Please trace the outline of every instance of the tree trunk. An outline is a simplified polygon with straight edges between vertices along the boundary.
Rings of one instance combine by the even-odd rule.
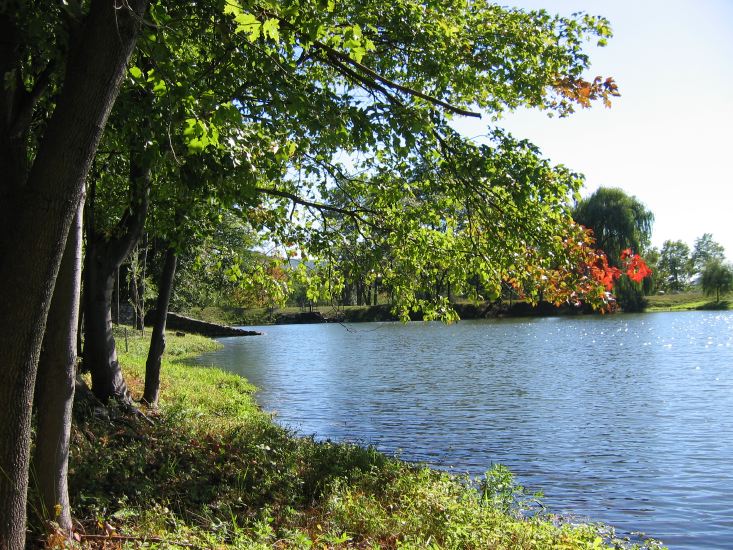
[[[78,319],[79,315],[79,298],[82,254],[82,208],[81,204],[69,233],[56,284],[46,326],[35,389],[35,402],[37,409],[37,421],[36,442],[33,466],[40,501],[37,509],[42,520],[56,521],[61,528],[68,532],[72,529],[67,480],[68,459],[72,410],[76,372]]]
[[[363,304],[363,283],[361,279],[357,279],[355,284],[356,290],[356,305],[358,306],[362,306]]]
[[[140,0],[128,0],[120,10],[110,0],[92,0],[89,11],[69,53],[64,82],[53,114],[49,120],[25,181],[0,181],[0,290],[0,332],[4,339],[0,352],[0,410],[3,414],[0,429],[0,549],[22,549],[25,542],[30,433],[33,394],[42,341],[54,286],[70,226],[81,199],[84,182],[121,82],[147,2]],[[12,167],[0,166],[5,177]]]
[[[140,165],[136,154],[131,154],[130,182],[131,188],[131,199],[130,206],[118,224],[118,237],[108,240],[89,223],[87,233],[87,248],[85,274],[84,309],[85,328],[84,349],[84,367],[92,373],[92,392],[104,403],[111,397],[129,403],[126,384],[118,361],[114,337],[112,330],[112,302],[117,270],[141,238],[149,202],[150,168],[144,168]]]
[[[149,351],[146,363],[145,385],[143,399],[149,406],[157,406],[159,394],[161,363],[166,344],[165,332],[167,315],[174,282],[177,260],[176,250],[170,247],[166,250],[165,260],[157,302],[155,319]]]
[[[95,238],[89,238],[88,243],[85,272],[84,315],[85,319],[84,330],[84,365],[92,374],[92,390],[97,397],[104,402],[113,397],[125,401],[129,400],[126,385],[118,362],[114,337],[112,330],[112,318],[111,309],[116,269],[115,263],[106,261],[106,255],[98,251],[99,244],[92,244]]]

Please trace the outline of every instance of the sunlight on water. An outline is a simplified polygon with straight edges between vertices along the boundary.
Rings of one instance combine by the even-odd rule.
[[[641,530],[668,543],[671,548],[730,548],[733,536],[733,313],[686,312],[525,320],[468,321],[449,326],[433,323],[351,325],[349,330],[337,325],[300,325],[265,327],[263,337],[225,339],[226,348],[201,359],[244,375],[263,390],[257,396],[264,409],[276,412],[280,421],[307,434],[377,445],[382,450],[401,453],[401,457],[479,475],[496,462],[509,466],[529,490],[543,490],[547,506],[555,512],[608,522],[623,532]]]

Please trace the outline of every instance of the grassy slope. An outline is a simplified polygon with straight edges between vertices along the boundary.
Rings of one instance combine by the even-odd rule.
[[[163,372],[161,410],[149,418],[104,412],[98,407],[79,405],[73,439],[70,473],[73,512],[87,535],[111,533],[132,538],[105,543],[105,547],[163,547],[176,542],[203,547],[274,548],[320,548],[343,547],[374,548],[606,548],[595,527],[558,525],[551,519],[520,519],[509,505],[519,495],[502,472],[492,480],[493,491],[483,492],[468,480],[391,459],[372,449],[294,437],[256,407],[252,398],[253,387],[238,376],[214,369],[185,366],[186,357],[218,346],[206,338],[170,336]],[[141,394],[146,342],[138,336],[129,338],[129,352],[120,355],[134,397]],[[124,339],[118,339],[120,349],[125,350]]]
[[[723,295],[719,303],[709,297],[704,296],[700,291],[687,291],[689,292],[674,293],[649,296],[647,311],[670,311],[693,310],[727,310],[732,308],[733,304],[733,294]]]

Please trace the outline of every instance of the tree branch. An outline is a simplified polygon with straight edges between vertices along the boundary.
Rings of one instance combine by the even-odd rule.
[[[370,213],[374,213],[367,209],[361,208],[358,210],[352,210],[331,205],[312,201],[303,198],[293,193],[285,191],[274,189],[256,187],[255,190],[260,193],[288,199],[294,203],[310,208],[314,208],[320,211],[328,211],[338,213],[352,218],[357,221],[376,228],[376,225],[360,216],[358,212]]]
[[[472,117],[481,118],[481,113],[471,111],[457,107],[447,102],[409,87],[402,85],[387,78],[381,75],[375,71],[345,54],[315,39],[313,45],[324,52],[331,61],[335,58],[355,68],[369,76],[375,83],[378,82],[389,88],[393,89],[414,97],[418,97],[434,105],[440,106],[449,111],[459,115]],[[265,11],[265,16],[277,19],[281,25],[297,33],[299,32],[290,22],[281,18],[275,13]]]
[[[30,92],[25,92],[13,120],[10,129],[10,136],[18,138],[24,134],[30,124],[35,106],[42,95],[49,86],[51,77],[56,67],[56,62],[50,61],[37,77],[33,87]]]
[[[330,59],[336,58],[343,63],[350,65],[364,73],[374,80],[390,88],[401,92],[411,96],[418,97],[435,105],[440,106],[449,111],[459,115],[472,117],[481,118],[481,113],[470,111],[455,106],[437,98],[408,87],[402,85],[384,77],[380,74],[345,54],[319,41],[315,41],[314,45],[326,53]]]

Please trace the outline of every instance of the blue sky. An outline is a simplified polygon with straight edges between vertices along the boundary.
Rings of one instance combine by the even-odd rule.
[[[500,3],[527,9],[541,8],[564,15],[582,11],[608,17],[615,34],[604,49],[590,45],[588,49],[592,66],[587,76],[614,76],[622,94],[608,110],[599,104],[588,110],[579,111],[567,119],[549,118],[541,112],[523,111],[507,115],[498,123],[519,137],[528,138],[540,147],[545,156],[586,175],[584,197],[600,186],[620,187],[643,202],[656,215],[652,243],[659,247],[665,239],[686,241],[692,248],[693,240],[708,231],[725,247],[728,259],[733,260],[733,56],[733,0],[509,0]],[[488,119],[463,120],[456,124],[468,137],[485,134]]]

